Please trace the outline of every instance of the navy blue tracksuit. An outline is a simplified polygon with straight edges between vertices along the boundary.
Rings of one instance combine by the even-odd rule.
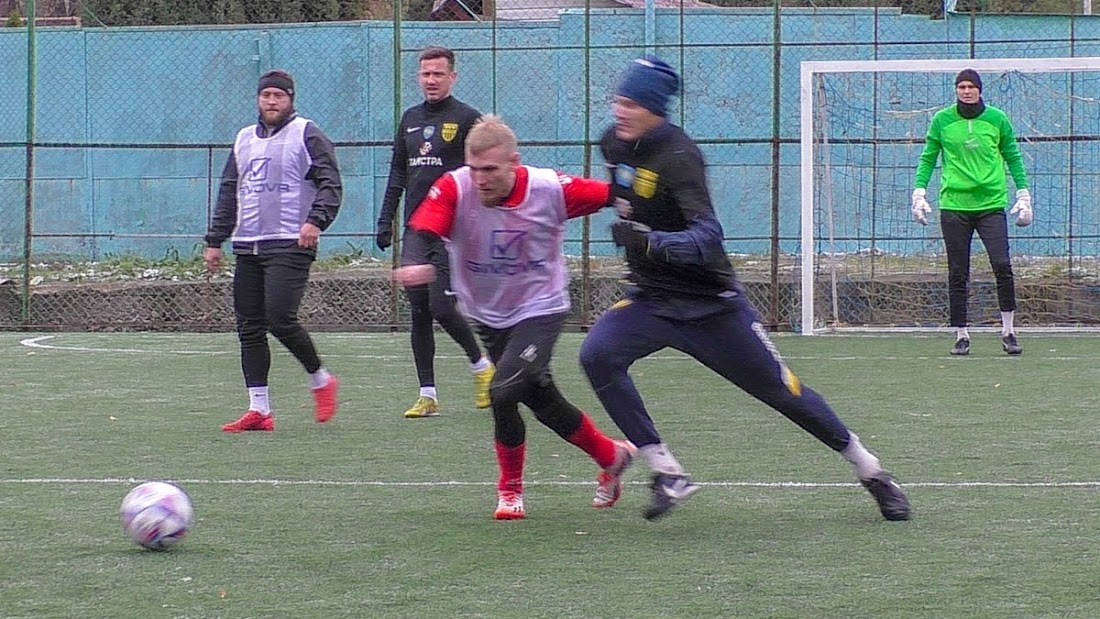
[[[716,218],[706,185],[703,159],[700,150],[680,128],[667,123],[649,132],[639,142],[623,142],[609,129],[601,139],[601,150],[611,172],[614,196],[628,200],[634,208],[630,218],[651,228],[641,246],[628,247],[626,256],[632,284],[627,297],[605,312],[591,329],[581,348],[580,361],[600,401],[626,437],[638,447],[662,442],[627,370],[635,361],[668,347],[688,354],[756,398],[774,408],[834,450],[841,451],[849,444],[849,431],[821,396],[801,382],[785,365],[760,323],[758,312],[744,296],[722,245],[723,231]]]

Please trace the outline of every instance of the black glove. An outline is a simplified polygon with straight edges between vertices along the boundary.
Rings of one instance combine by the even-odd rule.
[[[634,251],[648,254],[649,244],[648,233],[653,231],[650,227],[640,222],[619,218],[611,227],[612,238],[616,246],[623,247],[629,252]]]
[[[386,222],[378,222],[376,228],[376,245],[379,250],[384,251],[392,245],[393,235],[393,230],[392,223]]]

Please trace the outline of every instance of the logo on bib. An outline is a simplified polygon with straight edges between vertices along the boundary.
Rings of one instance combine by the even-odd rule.
[[[249,181],[257,182],[266,180],[267,178],[271,157],[259,157],[249,161],[247,174]]]

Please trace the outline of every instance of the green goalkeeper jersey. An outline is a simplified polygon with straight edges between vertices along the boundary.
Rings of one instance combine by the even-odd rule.
[[[1018,190],[1028,188],[1028,181],[1011,122],[1003,111],[995,107],[986,105],[984,111],[975,118],[967,119],[959,115],[956,104],[935,113],[927,133],[926,142],[916,171],[915,188],[926,188],[941,152],[943,160],[939,197],[940,210],[951,211],[978,212],[1005,208],[1008,203],[1005,168],[1006,164]]]

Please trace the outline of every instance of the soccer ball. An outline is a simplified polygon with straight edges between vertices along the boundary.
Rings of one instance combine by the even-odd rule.
[[[183,489],[172,483],[157,481],[149,481],[132,488],[122,501],[120,515],[124,531],[139,545],[152,550],[167,550],[176,544],[187,532],[192,522],[193,510],[190,498]]]

